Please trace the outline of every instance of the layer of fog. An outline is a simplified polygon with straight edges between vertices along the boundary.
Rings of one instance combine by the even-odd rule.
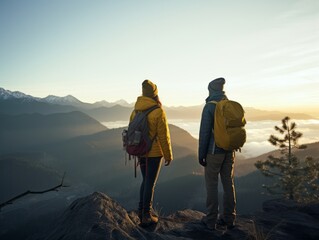
[[[242,154],[245,158],[254,157],[266,153],[275,149],[277,149],[268,142],[268,140],[270,135],[273,134],[279,136],[278,132],[274,130],[274,126],[281,126],[281,121],[266,120],[268,121],[252,121],[248,122],[246,126],[247,134],[247,141],[242,150]],[[310,120],[294,120],[297,125],[297,131],[304,133],[299,143],[310,143],[319,141],[319,120],[312,119]],[[188,131],[191,135],[197,139],[199,134],[200,120],[195,120],[172,119],[168,122]],[[114,128],[123,127],[128,125],[128,121],[118,121],[114,122],[103,122],[102,124],[109,128]]]

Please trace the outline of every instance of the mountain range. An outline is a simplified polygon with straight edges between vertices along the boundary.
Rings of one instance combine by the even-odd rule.
[[[31,96],[21,92],[6,90],[0,87],[0,113],[9,114],[14,114],[31,113],[35,112],[45,114],[74,111],[81,111],[87,114],[101,122],[114,121],[126,121],[132,110],[134,105],[126,102],[125,100],[121,100],[114,102],[101,101],[93,103],[85,103],[70,95],[63,97],[61,97],[50,95],[44,98],[39,98]],[[163,106],[169,119],[200,119],[201,113],[204,105],[197,105],[199,106],[179,107],[171,107]],[[284,116],[288,115],[288,113],[277,111],[270,111],[260,110],[249,107],[244,107],[246,114],[246,119],[249,121],[272,120],[281,120]],[[314,117],[303,113],[289,113],[289,115],[292,119],[314,119]]]
[[[6,100],[19,99],[24,101],[25,102],[40,102],[52,104],[62,105],[66,105],[84,108],[88,108],[103,107],[101,106],[107,107],[111,107],[116,105],[120,105],[126,107],[131,107],[134,105],[128,103],[124,100],[122,99],[115,102],[99,101],[92,104],[83,102],[71,95],[69,95],[62,97],[52,95],[48,95],[48,96],[43,98],[35,97],[26,94],[19,91],[11,91],[0,87],[0,101],[2,100]]]

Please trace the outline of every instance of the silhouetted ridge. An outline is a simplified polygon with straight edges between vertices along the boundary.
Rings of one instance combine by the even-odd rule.
[[[96,120],[89,116],[79,111],[73,111],[75,112],[62,113],[58,113],[47,115],[37,113],[27,114],[23,114],[15,116],[0,113],[0,130],[1,134],[0,139],[0,149],[1,153],[17,152],[23,150],[32,150],[30,148],[44,144],[52,143],[83,135],[93,134],[108,129]]]

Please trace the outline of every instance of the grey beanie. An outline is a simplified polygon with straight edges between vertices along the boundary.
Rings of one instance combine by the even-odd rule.
[[[223,91],[223,88],[225,83],[225,79],[221,77],[216,79],[215,79],[210,82],[208,86],[208,89],[210,93],[214,91]]]

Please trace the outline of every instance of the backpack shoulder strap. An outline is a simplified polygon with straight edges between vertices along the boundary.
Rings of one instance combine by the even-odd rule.
[[[142,112],[146,115],[144,116],[146,116],[154,110],[158,108],[160,108],[160,106],[158,105],[157,105],[150,107],[150,108]],[[153,142],[156,138],[157,136],[157,132],[153,138],[154,139],[151,139],[152,144]]]
[[[161,108],[157,105],[156,105],[154,106],[153,106],[147,109],[142,111],[140,110],[134,110],[132,111],[136,113],[135,114],[141,113],[146,116],[151,112],[157,108]]]
[[[215,104],[219,103],[216,101],[210,101],[206,103],[211,103]]]
[[[212,154],[215,154],[215,150],[216,146],[215,140],[214,140],[212,152]],[[209,104],[215,104],[217,107],[218,102],[213,100],[214,101],[210,101],[205,104],[211,103]],[[214,134],[214,126],[212,126],[212,134]],[[215,111],[216,113],[216,110]]]
[[[143,113],[147,116],[149,113],[158,108],[161,108],[157,105],[155,105],[143,111]]]

